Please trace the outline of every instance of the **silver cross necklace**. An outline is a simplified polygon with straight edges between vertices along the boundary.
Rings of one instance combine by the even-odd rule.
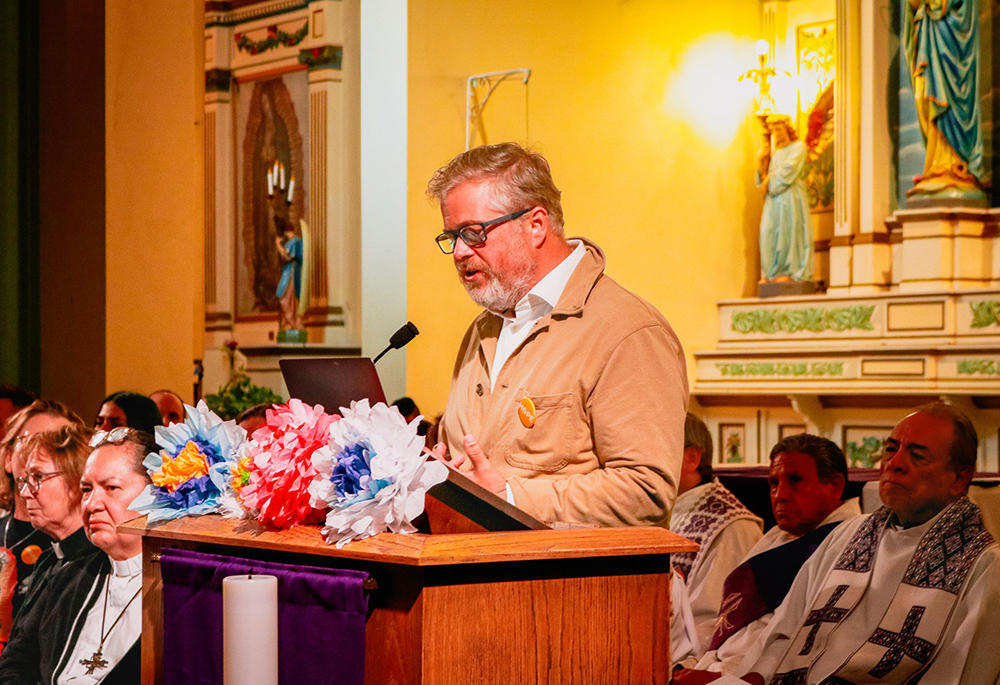
[[[102,615],[101,638],[98,648],[93,654],[90,659],[81,659],[80,663],[88,668],[86,675],[92,675],[95,670],[106,668],[108,663],[103,657],[103,647],[106,640],[114,628],[124,615],[133,601],[138,597],[142,590],[141,583],[140,587],[132,597],[107,631],[104,630],[107,613],[108,600],[110,592],[111,576],[107,581],[104,607]]]

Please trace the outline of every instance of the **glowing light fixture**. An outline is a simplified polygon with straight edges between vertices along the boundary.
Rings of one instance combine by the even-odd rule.
[[[775,103],[771,93],[771,86],[770,79],[778,75],[773,67],[766,66],[768,61],[769,45],[766,40],[757,40],[756,49],[759,65],[758,69],[751,69],[740,75],[738,79],[741,83],[745,78],[759,85],[758,105],[756,115],[765,115],[775,111]]]
[[[752,105],[753,93],[744,87],[732,87],[733,76],[740,73],[754,44],[749,39],[722,32],[704,35],[696,42],[691,44],[681,58],[679,66],[668,81],[661,109],[665,114],[683,121],[703,140],[718,148],[724,148],[730,145],[744,122],[747,111]]]

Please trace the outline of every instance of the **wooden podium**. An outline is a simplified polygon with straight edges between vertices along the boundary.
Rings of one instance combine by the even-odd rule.
[[[365,643],[365,682],[374,685],[495,683],[509,685],[524,683],[667,683],[669,679],[669,644],[670,554],[697,550],[697,545],[662,528],[585,528],[474,532],[398,534],[385,533],[337,549],[323,541],[319,527],[305,526],[279,532],[262,530],[257,524],[211,516],[184,518],[147,527],[145,516],[121,525],[120,531],[143,536],[143,609],[142,660],[143,684],[162,683],[162,587],[158,559],[162,548],[173,547],[262,560],[364,570],[372,575]],[[433,520],[444,505],[428,496],[428,512]],[[461,529],[452,521],[446,529]]]

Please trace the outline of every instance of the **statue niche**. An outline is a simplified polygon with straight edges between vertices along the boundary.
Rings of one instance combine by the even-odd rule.
[[[243,159],[241,184],[242,222],[238,236],[240,261],[237,274],[238,317],[266,314],[269,318],[280,311],[278,293],[282,262],[275,239],[275,226],[297,226],[304,213],[302,182],[287,192],[288,184],[272,190],[269,180],[269,171],[282,167],[282,176],[299,179],[305,178],[304,167],[303,141],[291,94],[282,77],[254,82],[242,144]]]
[[[978,88],[979,52],[978,3],[974,0],[951,2],[944,0],[902,0],[904,7],[902,38],[920,127],[926,150],[923,174],[914,178],[915,186],[907,192],[907,207],[919,207],[949,205],[986,206],[987,201],[981,182],[983,175],[983,142]]]

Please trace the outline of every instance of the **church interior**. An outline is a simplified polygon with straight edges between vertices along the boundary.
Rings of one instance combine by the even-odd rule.
[[[510,139],[533,145],[551,160],[564,199],[568,234],[589,236],[606,250],[609,275],[661,309],[686,350],[692,403],[714,430],[719,464],[761,464],[771,443],[804,427],[849,448],[852,466],[870,467],[878,445],[901,414],[928,399],[943,398],[967,411],[981,432],[981,470],[1000,469],[996,290],[1000,281],[993,125],[996,118],[995,3],[981,2],[979,81],[984,202],[914,209],[906,198],[924,156],[894,2],[726,0],[707,7],[676,3],[465,3],[243,2],[160,4],[67,2],[7,7],[5,97],[3,379],[67,401],[88,416],[109,391],[173,389],[188,401],[217,390],[228,378],[227,342],[255,382],[284,394],[276,360],[286,355],[376,355],[399,325],[411,319],[422,334],[378,364],[388,398],[410,395],[428,418],[444,410],[454,351],[476,308],[455,284],[451,264],[431,242],[441,219],[423,189],[433,171],[467,146]],[[804,141],[813,115],[810,173],[813,293],[759,297],[762,198],[754,176],[764,120],[757,117],[760,83],[742,76],[762,66],[775,70],[769,81],[774,110],[791,116]],[[252,234],[254,184],[264,189],[264,162],[251,160],[256,87],[280,86],[296,145],[281,141],[294,196],[280,211],[294,223],[304,219],[312,232],[302,341],[277,343],[276,253]]]
[[[717,475],[768,525],[775,523],[763,486],[772,445],[801,432],[822,436],[843,450],[856,491],[875,479],[892,429],[915,408],[936,401],[962,410],[979,434],[975,470],[983,478],[1000,473],[1000,94],[1000,3],[972,1],[971,47],[957,75],[964,119],[950,129],[928,118],[938,102],[924,90],[943,85],[912,70],[921,48],[907,11],[917,0],[586,0],[173,0],[0,2],[0,180],[0,382],[63,401],[89,423],[109,392],[171,389],[191,406],[244,378],[266,395],[289,400],[279,361],[317,357],[375,357],[407,320],[420,330],[412,341],[377,362],[386,398],[411,397],[429,422],[445,411],[462,336],[481,309],[456,282],[455,266],[434,241],[442,226],[441,210],[427,192],[428,179],[454,156],[480,145],[514,141],[544,154],[562,196],[566,236],[584,236],[602,247],[608,275],[663,313],[683,347],[692,412],[708,427]],[[778,158],[797,153],[786,184],[797,197],[774,192]],[[298,255],[302,280],[282,265]]]

